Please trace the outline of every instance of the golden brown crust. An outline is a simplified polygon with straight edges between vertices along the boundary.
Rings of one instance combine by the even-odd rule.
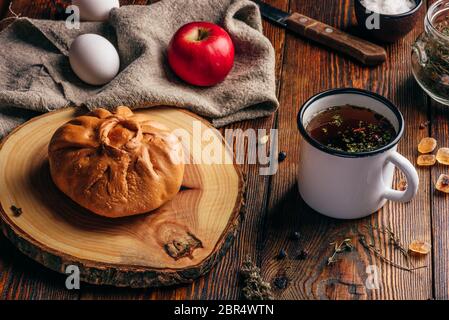
[[[114,218],[144,213],[156,209],[175,196],[180,188],[184,174],[183,151],[182,146],[178,138],[170,133],[164,126],[154,121],[138,119],[128,107],[118,107],[114,113],[100,108],[86,115],[78,117],[59,128],[53,136],[49,145],[49,155],[51,176],[58,188],[79,204],[97,214]]]

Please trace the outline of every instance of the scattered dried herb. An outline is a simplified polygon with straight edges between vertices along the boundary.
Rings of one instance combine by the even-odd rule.
[[[250,300],[273,300],[273,296],[272,292],[271,285],[263,280],[260,274],[260,270],[252,261],[248,256],[243,263],[241,269],[241,274],[243,278],[244,282],[244,287],[242,291],[245,299]]]
[[[352,251],[354,247],[350,238],[346,239],[341,242],[332,242],[330,245],[334,246],[334,251],[332,255],[328,258],[328,265],[334,264],[337,260],[337,255],[341,253],[346,252]]]
[[[408,258],[408,251],[402,243],[401,239],[388,227],[381,228],[377,227],[370,225],[372,226],[366,226],[367,228],[371,228],[371,230],[376,230],[381,233],[387,236],[389,242],[394,248],[399,250],[404,256],[404,257]]]
[[[373,237],[374,237],[373,233],[376,229],[380,233],[386,235],[388,239],[388,243],[393,246],[393,248],[400,251],[405,258],[407,262],[407,266],[402,265],[393,261],[385,256],[380,249],[375,246],[374,243],[369,243],[364,235],[359,235],[359,241],[362,245],[365,248],[371,252],[377,257],[384,262],[398,269],[410,272],[420,269],[427,268],[427,266],[415,267],[411,266],[410,257],[408,253],[408,249],[404,247],[401,240],[391,229],[387,227],[383,228],[376,227],[371,225],[365,226]]]
[[[279,289],[283,290],[284,289],[288,286],[288,278],[285,276],[279,276],[281,277],[276,277],[273,282],[275,286]]]
[[[13,213],[13,215],[16,217],[20,217],[18,216],[22,215],[23,211],[22,208],[17,207],[14,205],[13,204],[10,208]]]
[[[410,272],[416,270],[424,268],[428,267],[427,266],[417,267],[412,268],[400,265],[394,262],[383,255],[380,250],[373,245],[374,244],[369,244],[366,240],[364,236],[359,236],[359,241],[364,247],[370,251],[380,259],[384,262],[398,269]]]

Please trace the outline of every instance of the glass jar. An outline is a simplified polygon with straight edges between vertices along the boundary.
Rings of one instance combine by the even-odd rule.
[[[441,0],[436,2],[429,8],[425,18],[425,32],[418,37],[412,48],[412,70],[416,80],[428,95],[438,102],[449,106],[449,0]]]

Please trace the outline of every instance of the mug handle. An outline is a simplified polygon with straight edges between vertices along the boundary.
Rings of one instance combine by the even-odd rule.
[[[388,187],[383,196],[384,198],[392,201],[403,202],[409,202],[414,198],[418,191],[419,182],[419,178],[416,170],[409,160],[397,152],[393,152],[387,157],[386,161],[393,163],[397,168],[403,172],[406,177],[407,183],[407,189],[404,191],[399,191]]]

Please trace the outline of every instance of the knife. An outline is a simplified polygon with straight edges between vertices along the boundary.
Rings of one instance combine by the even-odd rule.
[[[387,55],[385,49],[379,46],[367,41],[351,35],[326,24],[296,12],[291,14],[285,12],[262,2],[258,0],[254,0],[259,6],[262,16],[271,22],[309,39],[321,44],[334,50],[352,57],[363,64],[369,66],[373,66],[378,65],[386,61]]]

